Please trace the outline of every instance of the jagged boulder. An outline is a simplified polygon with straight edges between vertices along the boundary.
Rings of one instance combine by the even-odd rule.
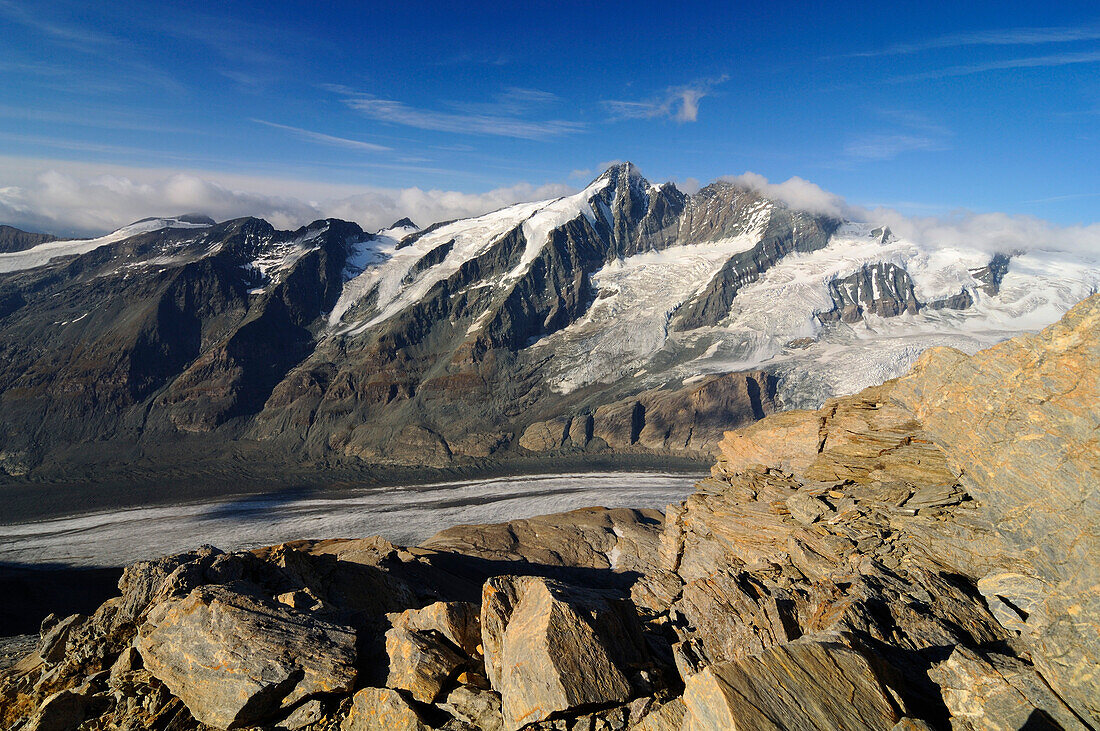
[[[430,727],[423,721],[418,713],[400,693],[393,689],[367,687],[354,694],[351,709],[339,728],[343,731],[429,731]]]
[[[486,670],[493,688],[501,694],[505,728],[515,730],[531,722],[545,720],[553,714],[580,707],[626,701],[637,694],[631,677],[649,661],[638,618],[630,602],[540,577],[501,577],[490,579],[484,587],[481,617]]]
[[[354,631],[283,606],[220,586],[202,586],[181,599],[169,600],[154,608],[139,633],[136,645],[147,669],[183,701],[197,720],[217,728],[231,728],[257,723],[304,698],[317,693],[350,692],[355,680],[356,637]]]
[[[436,602],[419,609],[409,609],[394,617],[393,626],[425,633],[436,633],[469,656],[474,657],[479,655],[478,648],[481,640],[480,621],[480,606],[471,602]]]
[[[434,702],[448,683],[465,663],[464,658],[444,641],[426,632],[412,631],[404,627],[395,627],[386,632],[385,642],[389,665],[386,683],[387,687],[404,690],[417,700],[426,703]]]
[[[943,690],[944,701],[951,712],[953,723],[959,726],[966,724],[974,728],[1003,729],[1022,729],[1039,727],[1083,730],[1087,728],[1049,687],[1030,665],[1018,659],[997,653],[983,656],[974,650],[961,646],[955,648],[947,659],[929,671],[929,675]]]

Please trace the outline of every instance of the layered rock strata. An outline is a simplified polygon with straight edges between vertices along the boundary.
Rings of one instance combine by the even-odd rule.
[[[1100,722],[1097,543],[1100,479],[1100,294],[1039,335],[1022,337],[970,357],[943,348],[925,353],[910,375],[808,411],[779,413],[724,437],[713,473],[688,500],[661,512],[595,508],[504,524],[450,528],[418,547],[399,548],[379,538],[301,542],[229,554],[210,549],[130,566],[119,583],[120,593],[91,615],[44,621],[40,646],[3,677],[1,724],[10,729],[140,728],[413,729],[946,729],[1095,728]]]

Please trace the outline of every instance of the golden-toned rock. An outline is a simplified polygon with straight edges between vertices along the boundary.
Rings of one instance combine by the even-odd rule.
[[[327,622],[276,603],[232,591],[223,586],[203,586],[183,598],[170,600],[154,607],[140,631],[136,644],[146,669],[163,682],[200,722],[221,729],[259,723],[278,710],[316,693],[350,692],[355,680],[355,633],[346,627]]]
[[[386,631],[385,642],[389,664],[386,682],[387,687],[404,690],[417,700],[426,703],[434,702],[445,686],[465,663],[465,659],[444,640],[426,632],[412,631],[400,625]]]
[[[471,602],[436,602],[422,608],[407,610],[394,618],[393,624],[413,631],[437,633],[470,657],[476,657],[480,655],[478,648],[481,639],[480,620],[480,606]]]
[[[955,723],[977,729],[1025,729],[1041,718],[1046,728],[1081,729],[1087,728],[1049,687],[1031,666],[1017,659],[995,653],[983,656],[971,649],[961,646],[955,648],[947,660],[930,670],[928,675],[943,688],[943,697]]]
[[[642,667],[648,659],[637,616],[629,602],[539,577],[501,577],[490,579],[483,588],[482,627],[486,669],[493,688],[501,694],[505,728],[512,730],[574,708],[629,700],[635,693],[628,675],[632,669]]]
[[[889,694],[863,656],[843,646],[824,643],[796,642],[766,650],[758,656],[731,663],[712,666],[687,679],[683,698],[686,706],[683,731],[711,731],[715,729],[775,731],[791,728],[808,729],[865,729],[872,731],[892,728],[900,716]]]
[[[424,722],[416,711],[397,690],[386,688],[377,688],[367,687],[355,693],[350,711],[341,724],[340,731],[430,731],[430,727]]]

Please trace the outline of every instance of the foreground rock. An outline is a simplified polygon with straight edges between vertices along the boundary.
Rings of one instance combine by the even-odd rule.
[[[482,623],[486,671],[490,681],[502,696],[504,722],[507,729],[516,729],[574,708],[621,703],[650,688],[631,678],[653,664],[646,650],[637,613],[629,602],[537,577],[496,577],[486,582],[482,601]]]
[[[379,538],[298,542],[230,555],[208,548],[128,567],[119,583],[120,594],[86,617],[46,618],[37,647],[0,679],[0,727],[21,730],[55,728],[156,728],[186,731],[251,725],[278,729],[625,730],[828,728],[861,729],[1082,729],[1100,726],[1097,535],[1100,479],[1100,296],[1094,296],[1049,329],[967,358],[943,349],[923,355],[911,375],[826,404],[822,410],[781,413],[725,436],[718,463],[689,499],[665,512],[589,509],[496,525],[452,527],[417,547],[401,548]]]
[[[688,680],[684,695],[686,714],[683,731],[706,731],[710,729],[766,729],[775,727],[775,720],[781,720],[784,727],[831,729],[889,729],[899,720],[899,709],[863,655],[842,646],[824,643],[794,642],[767,649],[758,656],[708,667]]]
[[[221,586],[205,586],[194,590],[185,598],[162,603],[150,614],[135,643],[147,669],[185,704],[198,721],[221,729],[257,723],[270,717],[275,709],[290,707],[308,696],[351,691],[355,680],[355,633],[348,628],[315,618],[277,604],[261,601]]]

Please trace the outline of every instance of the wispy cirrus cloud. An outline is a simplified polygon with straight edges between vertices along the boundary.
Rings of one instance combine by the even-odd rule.
[[[890,129],[868,133],[850,139],[843,148],[844,163],[891,160],[905,153],[920,151],[941,151],[950,149],[949,140],[952,134],[948,128],[918,112],[902,109],[878,109],[874,114]]]
[[[105,34],[88,30],[69,23],[49,19],[40,7],[32,12],[27,5],[9,0],[0,0],[0,14],[10,20],[37,31],[55,40],[73,47],[84,48],[114,43],[115,39]]]
[[[670,87],[660,94],[645,100],[638,101],[620,100],[605,100],[603,104],[611,114],[613,120],[668,118],[682,123],[697,121],[700,101],[711,93],[713,88],[728,80],[727,74],[713,79],[704,79],[682,86]]]
[[[252,122],[291,133],[304,139],[326,145],[370,152],[381,152],[390,151],[392,148],[383,145],[335,136],[323,133],[260,119],[252,118]]]
[[[927,136],[901,133],[897,134],[878,134],[870,135],[850,141],[845,145],[844,152],[849,157],[864,160],[889,160],[895,158],[903,153],[914,151],[942,151],[950,148],[942,140]]]
[[[462,134],[485,135],[537,140],[552,138],[581,132],[586,128],[583,123],[557,119],[543,120],[530,118],[532,107],[556,100],[554,95],[530,89],[512,89],[497,97],[496,101],[482,104],[462,103],[449,105],[458,111],[447,111],[415,107],[397,100],[387,99],[338,85],[324,85],[326,89],[339,95],[347,106],[365,116],[382,122],[426,130]]]
[[[994,71],[1027,68],[1054,67],[1081,64],[1100,63],[1100,51],[1084,51],[1078,52],[998,60],[980,63],[959,65],[907,75],[892,77],[889,81],[893,83],[900,83],[972,75]]]
[[[873,57],[895,55],[907,55],[932,50],[979,46],[1037,45],[1051,43],[1065,43],[1096,40],[1100,39],[1100,24],[1090,26],[999,29],[946,35],[920,42],[904,44],[897,44],[880,49],[849,53],[839,57],[851,58],[856,57]]]

